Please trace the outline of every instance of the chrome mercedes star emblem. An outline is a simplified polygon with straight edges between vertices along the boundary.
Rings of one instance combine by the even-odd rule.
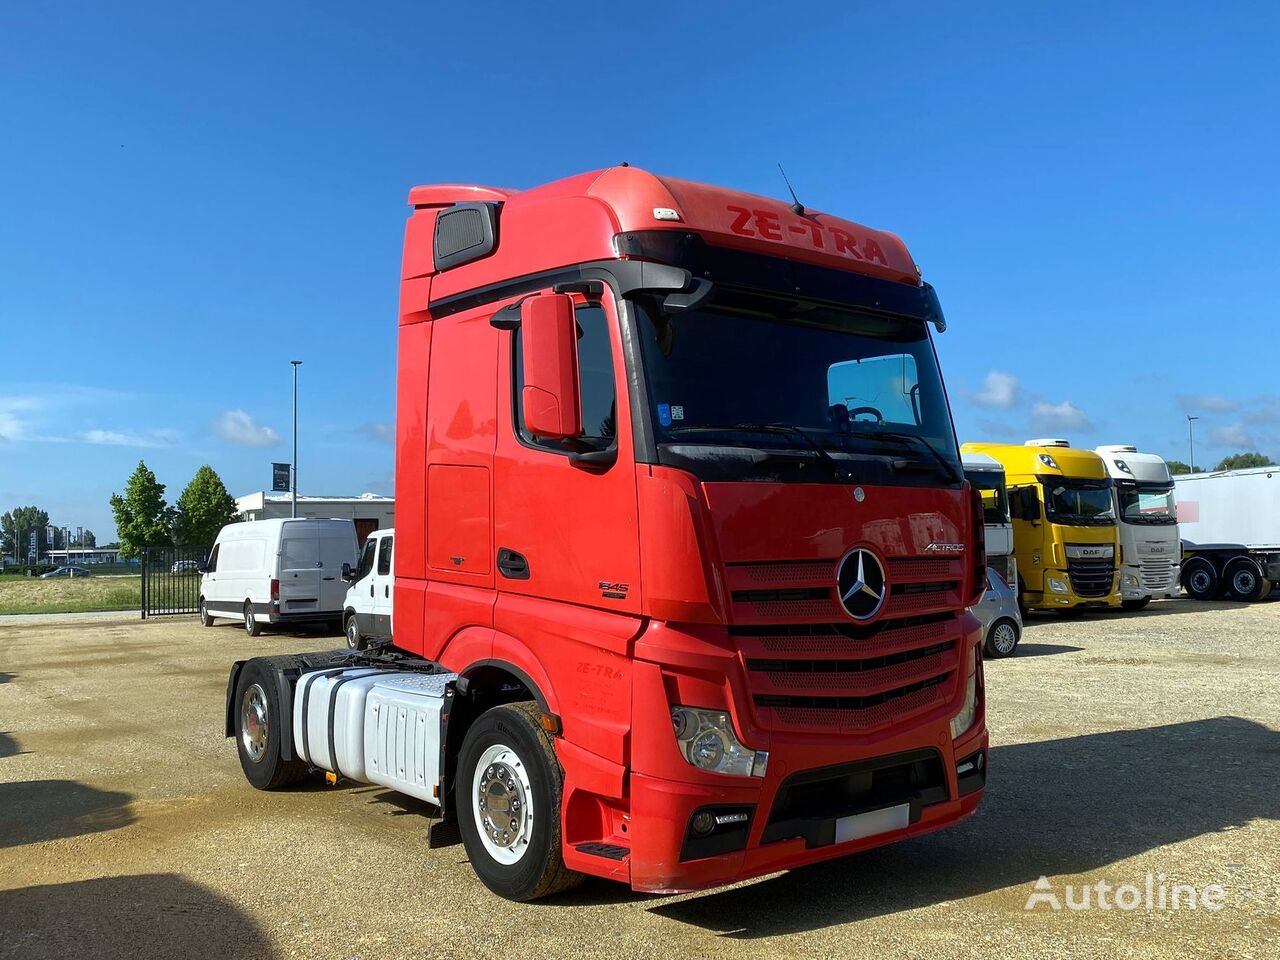
[[[864,621],[872,618],[880,611],[888,592],[883,566],[873,552],[863,548],[855,548],[845,555],[837,569],[837,586],[841,604],[849,616],[855,620]]]

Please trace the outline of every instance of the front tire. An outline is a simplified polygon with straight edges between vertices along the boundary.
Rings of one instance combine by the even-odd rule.
[[[561,845],[561,810],[564,777],[557,760],[552,739],[541,726],[537,704],[522,702],[495,707],[480,716],[465,734],[460,753],[455,801],[462,841],[478,878],[494,893],[512,901],[530,901],[576,886],[582,877],[564,866]]]
[[[214,625],[214,617],[208,612],[207,605],[205,598],[201,597],[199,601],[199,620],[201,625],[206,628]]]
[[[1123,610],[1131,612],[1139,611],[1148,606],[1151,601],[1151,596],[1138,599],[1132,599],[1122,600],[1122,606]]]
[[[1209,560],[1203,557],[1193,557],[1184,562],[1181,572],[1182,585],[1191,599],[1205,601],[1217,599],[1219,592],[1219,585],[1217,571]]]
[[[1261,566],[1250,557],[1237,557],[1228,563],[1224,571],[1227,592],[1232,599],[1243,602],[1256,602],[1270,593],[1272,584],[1264,575]]]
[[[272,790],[303,779],[308,771],[306,763],[296,758],[286,761],[282,759],[280,718],[284,715],[284,707],[281,703],[274,665],[278,661],[287,660],[291,666],[294,658],[256,658],[248,661],[243,668],[237,683],[234,705],[235,734],[240,762],[246,778],[258,790]]]
[[[361,635],[355,614],[348,614],[344,627],[344,632],[346,637],[347,647],[352,650],[364,650],[367,646],[367,639]]]
[[[1014,655],[1021,638],[1021,629],[1012,619],[1002,617],[993,623],[988,632],[984,647],[985,656],[991,658],[1002,658]]]
[[[261,635],[262,629],[260,624],[257,620],[251,601],[246,600],[244,607],[244,622],[246,633],[251,637],[257,637]]]

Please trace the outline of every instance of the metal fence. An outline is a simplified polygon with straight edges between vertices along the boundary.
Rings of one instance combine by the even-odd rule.
[[[143,619],[154,616],[198,614],[201,576],[197,568],[208,556],[209,546],[187,546],[183,547],[149,548],[144,550],[141,560],[141,615]]]

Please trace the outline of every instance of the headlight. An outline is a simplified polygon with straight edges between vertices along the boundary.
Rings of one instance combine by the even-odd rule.
[[[969,730],[973,725],[976,719],[977,699],[976,670],[976,649],[975,647],[970,659],[969,671],[966,683],[966,688],[964,704],[960,710],[951,720],[951,731],[953,739],[957,739]]]
[[[1123,578],[1123,583],[1125,586],[1136,587],[1139,585],[1139,581],[1137,577],[1127,573]]]
[[[678,706],[671,710],[673,729],[682,754],[690,764],[702,770],[738,776],[764,776],[767,766],[768,754],[764,751],[754,751],[744,747],[738,740],[726,712]]]
[[[1060,578],[1050,576],[1046,578],[1049,587],[1052,592],[1063,594],[1069,593],[1069,588],[1067,582]]]

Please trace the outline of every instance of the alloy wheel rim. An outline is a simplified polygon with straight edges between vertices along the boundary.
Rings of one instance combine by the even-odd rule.
[[[997,626],[994,637],[994,644],[996,648],[1000,653],[1005,654],[1012,652],[1016,645],[1017,639],[1013,627],[1008,624],[1001,624]]]

